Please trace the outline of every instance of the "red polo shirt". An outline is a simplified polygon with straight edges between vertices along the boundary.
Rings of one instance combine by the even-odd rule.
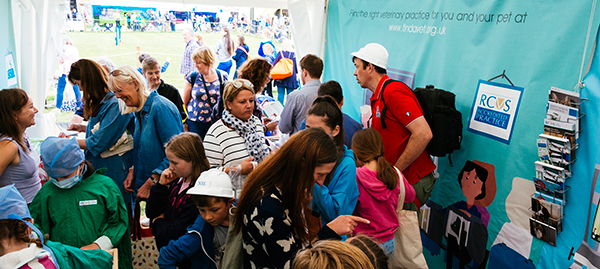
[[[381,122],[381,113],[384,107],[381,95],[381,89],[385,81],[391,80],[386,74],[381,80],[371,98],[372,122],[372,127],[380,133],[382,137],[384,145],[384,156],[388,162],[395,164],[405,149],[409,140],[411,133],[406,127],[415,120],[423,116],[422,109],[417,99],[411,89],[403,83],[399,82],[393,82],[388,85],[383,93],[387,109],[385,119],[387,128],[383,129]],[[425,149],[406,169],[402,171],[404,175],[412,186],[421,179],[435,170],[435,166]]]

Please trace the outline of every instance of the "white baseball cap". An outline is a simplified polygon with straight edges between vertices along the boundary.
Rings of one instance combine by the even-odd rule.
[[[374,65],[382,68],[387,70],[387,63],[389,54],[387,50],[381,44],[375,43],[369,43],[359,50],[359,51],[351,53],[351,55],[373,64]]]
[[[235,198],[235,194],[231,182],[231,180],[228,174],[217,168],[213,168],[202,173],[198,178],[195,184],[192,188],[187,191],[187,194],[194,195],[201,195],[218,197],[231,198]]]

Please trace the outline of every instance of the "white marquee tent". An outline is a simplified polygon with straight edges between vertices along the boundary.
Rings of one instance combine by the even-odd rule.
[[[15,46],[15,57],[18,86],[27,90],[34,101],[34,105],[39,108],[44,108],[45,94],[51,83],[54,72],[58,63],[58,58],[63,42],[63,14],[68,2],[61,0],[7,0],[11,1]],[[258,7],[271,8],[288,8],[291,19],[292,31],[297,54],[301,57],[309,53],[323,55],[323,46],[324,22],[327,0],[222,0],[217,3],[221,6]],[[42,138],[47,136],[48,125],[42,113],[38,113],[37,124],[27,130],[30,137]],[[164,2],[175,2],[187,4],[214,5],[215,1],[201,0],[150,0]]]

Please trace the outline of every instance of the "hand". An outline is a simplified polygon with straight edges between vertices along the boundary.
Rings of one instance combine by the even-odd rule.
[[[253,171],[253,166],[252,161],[254,158],[253,156],[242,161],[241,165],[241,169],[240,173],[243,175],[246,175]]]
[[[266,124],[267,130],[269,131],[273,131],[277,128],[278,124],[278,121],[271,121],[270,123]]]
[[[60,132],[58,135],[59,138],[68,138],[70,137],[63,132]]]
[[[164,218],[164,213],[160,215],[153,219],[152,222],[153,222],[159,219]]]
[[[80,248],[80,249],[85,250],[87,250],[100,249],[99,245],[97,243],[93,243],[88,245],[87,245]]]
[[[170,168],[163,170],[163,171],[160,176],[159,184],[163,185],[167,185],[173,181],[174,179],[178,178],[177,176],[171,168]],[[150,179],[152,180],[152,179],[158,177],[154,173]]]
[[[123,184],[124,186],[125,191],[129,193],[133,193],[134,192],[133,188],[134,176],[134,171],[133,166],[129,171],[127,176]]]
[[[338,217],[326,225],[331,229],[339,235],[352,235],[353,232],[358,223],[359,222],[367,224],[371,224],[369,220],[360,217],[349,215],[343,215]]]
[[[80,132],[85,132],[87,126],[83,124],[72,123],[67,130],[74,130]]]

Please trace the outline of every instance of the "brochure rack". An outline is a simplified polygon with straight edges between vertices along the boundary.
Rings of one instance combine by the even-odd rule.
[[[573,175],[572,164],[576,162],[576,152],[579,146],[578,141],[581,130],[579,122],[586,115],[579,112],[580,105],[587,100],[579,97],[579,93],[564,90],[552,86],[549,92],[543,131],[536,140],[539,160],[535,162],[536,175],[533,179],[536,186],[536,191],[531,197],[531,204],[530,231],[533,236],[556,247],[557,236],[562,230],[562,220],[564,216],[564,207],[567,201],[566,194],[570,188],[567,184],[567,180]]]

